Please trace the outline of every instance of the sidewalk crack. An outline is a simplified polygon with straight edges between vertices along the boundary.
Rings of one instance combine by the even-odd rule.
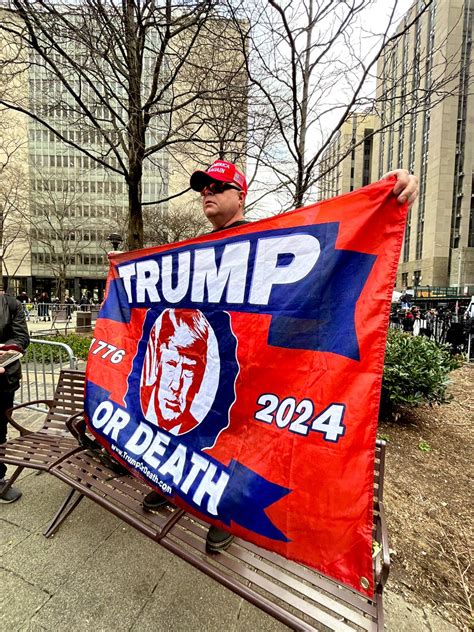
[[[30,530],[26,527],[10,520],[2,517],[1,521],[12,526],[17,527],[24,530],[25,531],[30,535],[34,534],[36,532]]]
[[[16,571],[1,565],[0,569],[24,582],[30,586],[35,588],[42,592],[50,598],[52,597],[52,593],[40,586],[29,580]]]
[[[237,614],[235,622],[231,631],[229,632],[234,632],[236,631],[238,627],[242,609],[244,604],[244,599],[242,598],[241,597],[238,608],[236,615]]]
[[[157,589],[163,578],[169,570],[169,565],[163,572],[155,584],[139,610],[136,615],[134,622],[130,626],[126,632],[132,632],[133,628],[137,625],[139,625],[139,620],[142,613],[145,609],[148,604],[151,600],[154,594]]]

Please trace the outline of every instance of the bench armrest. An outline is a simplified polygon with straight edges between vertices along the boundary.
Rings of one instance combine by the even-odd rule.
[[[96,450],[102,447],[93,439],[86,435],[86,426],[84,416],[84,411],[80,411],[67,419],[66,422],[67,428],[76,439],[80,445],[88,449]]]
[[[390,570],[390,551],[389,546],[388,533],[385,516],[384,505],[381,500],[378,504],[378,512],[379,514],[378,518],[381,540],[381,565],[376,577],[376,586],[377,592],[382,592],[388,578]]]
[[[24,436],[34,431],[25,428],[11,417],[13,412],[22,408],[42,403],[46,404],[50,409],[53,404],[53,400],[43,399],[37,399],[39,400],[34,400],[15,406],[11,408],[6,411],[6,416],[8,421],[15,429],[19,431],[21,436]]]
[[[66,421],[66,425],[71,434],[81,443],[85,435],[85,428],[84,411],[80,411],[69,417]]]

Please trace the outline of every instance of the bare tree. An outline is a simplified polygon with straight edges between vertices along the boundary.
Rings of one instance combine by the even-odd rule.
[[[25,218],[25,212],[28,207],[27,185],[25,172],[23,168],[11,161],[0,170],[0,283],[4,276],[7,287],[9,279],[17,273],[20,267],[29,254],[29,241],[28,222]]]
[[[42,0],[13,0],[3,12],[0,28],[4,38],[13,38],[20,46],[4,59],[3,73],[25,72],[25,49],[30,53],[27,63],[39,82],[39,100],[30,95],[21,100],[18,93],[0,97],[0,105],[25,113],[40,124],[66,145],[82,152],[84,159],[124,178],[127,186],[129,205],[128,230],[128,248],[143,246],[142,180],[145,168],[163,168],[163,185],[161,193],[154,203],[168,200],[163,155],[174,148],[190,143],[205,147],[212,131],[203,116],[202,103],[216,102],[228,89],[230,75],[236,76],[241,70],[241,56],[228,55],[226,42],[232,39],[225,31],[234,28],[231,22],[217,19],[217,0],[204,0],[198,3],[145,0],[84,0],[66,5]],[[215,55],[199,54],[199,49],[217,47],[220,52],[217,65]],[[226,84],[221,81],[216,69],[227,65]],[[68,125],[58,124],[61,117]]]
[[[182,241],[196,237],[209,231],[209,224],[205,217],[202,213],[198,213],[186,208],[175,207],[165,214],[162,217],[157,210],[150,207],[145,209],[144,213],[146,230],[145,233],[147,242],[151,245],[157,245]]]
[[[325,150],[351,114],[367,110],[383,110],[383,100],[398,101],[397,116],[381,118],[375,134],[414,112],[425,111],[453,92],[452,79],[456,72],[450,65],[450,60],[440,56],[436,67],[432,67],[429,89],[419,85],[405,87],[402,95],[403,76],[411,72],[409,67],[397,68],[397,79],[387,92],[374,99],[367,87],[368,80],[375,78],[378,61],[381,68],[391,62],[390,51],[433,5],[433,0],[425,0],[413,7],[409,17],[395,33],[397,0],[384,4],[386,11],[376,29],[369,30],[365,24],[374,22],[368,19],[376,4],[370,0],[343,0],[336,3],[332,0],[303,0],[293,3],[282,3],[277,0],[256,0],[250,3],[243,1],[237,6],[230,0],[227,5],[240,30],[249,79],[269,108],[277,132],[267,147],[261,148],[260,163],[266,167],[265,178],[270,171],[274,191],[279,194],[283,208],[301,207],[314,192],[316,183],[324,174],[320,167],[320,160]],[[417,64],[421,68],[428,63],[428,53],[424,44],[420,49]],[[355,148],[350,143],[339,155],[340,162]]]
[[[5,111],[0,110],[0,283],[5,275],[8,286],[8,279],[16,274],[28,254],[28,225],[25,220],[25,216],[28,206],[28,175],[25,163],[25,134],[20,121]]]
[[[38,260],[36,264],[50,271],[56,282],[56,294],[60,301],[64,299],[66,281],[72,268],[76,270],[84,266],[100,267],[105,275],[105,256],[97,258],[97,248],[93,243],[104,241],[108,233],[115,228],[114,220],[108,222],[104,217],[98,218],[88,203],[88,198],[71,183],[64,178],[61,190],[57,190],[56,184],[58,180],[46,171],[42,172],[36,169],[35,174],[36,191],[28,219],[30,228],[31,241],[38,247],[35,253]]]

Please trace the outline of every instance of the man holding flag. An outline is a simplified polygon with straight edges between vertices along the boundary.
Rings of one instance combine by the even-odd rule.
[[[198,170],[193,173],[190,180],[190,187],[201,194],[203,211],[212,226],[214,232],[237,227],[248,223],[244,215],[244,206],[248,188],[245,176],[234,164],[223,160],[216,160],[206,171]],[[392,193],[400,204],[413,204],[418,194],[418,179],[406,170],[398,169],[385,174],[384,179],[395,175],[396,181]],[[226,549],[232,541],[233,537],[230,533],[211,525],[207,537],[207,548],[211,551],[218,552]],[[158,509],[167,504],[169,500],[157,492],[152,490],[145,498],[144,507],[149,510]],[[177,382],[181,381],[178,375]]]

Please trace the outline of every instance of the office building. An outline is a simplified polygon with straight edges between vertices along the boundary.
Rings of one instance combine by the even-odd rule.
[[[319,166],[321,177],[319,181],[319,200],[327,199],[369,184],[371,180],[371,175],[373,148],[373,135],[377,119],[371,112],[363,112],[352,116],[344,122],[325,152]]]
[[[436,0],[415,21],[415,16],[424,8],[424,2],[416,1],[397,27],[398,37],[386,47],[377,67],[376,99],[374,104],[375,130],[383,130],[373,136],[371,182],[378,179],[385,173],[400,166],[406,168],[420,177],[420,195],[409,212],[396,283],[398,289],[422,286],[439,287],[458,287],[461,294],[471,291],[470,286],[474,286],[474,218],[473,187],[474,95],[472,89],[472,22],[474,6],[471,0]],[[355,169],[355,181],[339,178],[336,193],[344,193],[365,183]],[[350,153],[339,166],[339,175],[350,172]],[[346,122],[346,129],[358,127],[352,118]]]
[[[24,153],[17,156],[29,173],[23,184],[23,216],[26,220],[27,247],[22,243],[22,252],[26,254],[21,266],[2,270],[8,278],[10,292],[15,294],[24,289],[30,295],[43,290],[64,296],[64,291],[78,299],[85,293],[96,299],[102,299],[108,269],[107,252],[112,248],[106,237],[112,232],[120,233],[126,241],[128,217],[128,187],[119,164],[120,159],[127,165],[127,105],[126,80],[112,75],[104,81],[100,59],[91,62],[80,47],[66,39],[63,45],[73,61],[66,65],[59,54],[51,52],[75,86],[80,85],[81,100],[93,114],[89,120],[65,86],[34,51],[20,51],[26,57],[23,72],[16,74],[15,95],[9,94],[9,102],[21,102],[43,122],[23,116]],[[219,37],[210,36],[215,30],[229,42],[225,20],[209,20],[206,33],[195,41],[192,33],[182,35],[179,42],[184,51],[175,50],[167,63],[163,77],[172,77],[174,60],[180,66],[187,45],[196,47],[174,84],[165,90],[156,108],[164,113],[153,117],[146,133],[145,146],[158,148],[143,161],[142,200],[144,213],[152,213],[154,220],[164,220],[172,208],[199,206],[177,194],[189,188],[189,175],[204,153],[214,160],[218,151],[218,143],[212,141],[212,130],[202,123],[202,100],[186,102],[196,88],[200,88],[205,78],[209,83],[219,81],[218,73],[234,77],[241,61],[234,55],[231,62]],[[150,30],[147,45],[148,57],[144,58],[142,82],[149,89],[160,40],[156,31]],[[90,64],[90,77],[98,72],[99,81],[91,84],[73,70],[75,64]],[[10,262],[19,257],[19,241],[7,254]],[[239,118],[241,137],[245,139],[246,121],[246,116]],[[116,138],[116,153],[104,139],[104,130],[110,140]],[[145,244],[150,245],[156,241],[147,234],[145,225]],[[202,77],[195,71],[199,63],[203,69]],[[168,137],[172,143],[168,146],[162,141]],[[198,129],[189,142],[190,132]],[[102,165],[93,158],[101,157]],[[192,128],[194,111],[197,115]],[[93,121],[101,121],[99,128]],[[205,55],[210,55],[207,65]]]

